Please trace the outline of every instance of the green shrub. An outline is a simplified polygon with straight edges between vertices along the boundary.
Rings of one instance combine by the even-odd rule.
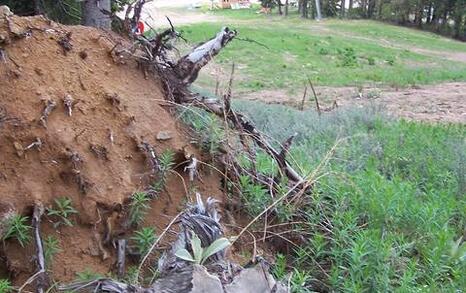
[[[354,67],[358,66],[357,57],[356,57],[354,49],[350,47],[346,48],[342,49],[344,50],[338,50],[340,61],[339,65],[343,67]]]
[[[140,230],[137,231],[136,230],[134,236],[130,239],[134,241],[140,255],[145,255],[149,250],[152,245],[156,240],[157,238],[155,233],[155,229],[151,227],[145,227]]]
[[[76,275],[78,281],[91,281],[102,278],[105,276],[103,275],[95,272],[88,268],[85,269],[85,270],[81,272],[77,272]]]
[[[79,212],[73,208],[71,199],[64,197],[54,199],[54,205],[47,209],[47,215],[51,217],[55,218],[54,227],[57,228],[61,225],[73,226],[73,222],[69,218],[73,215]]]
[[[9,293],[13,291],[13,287],[11,285],[10,281],[6,279],[0,279],[0,293]]]
[[[462,274],[465,265],[464,246],[460,240],[466,222],[464,189],[464,166],[466,129],[463,125],[443,124],[430,124],[389,119],[383,113],[382,109],[375,107],[360,109],[340,109],[320,116],[314,111],[299,111],[282,106],[242,101],[234,104],[235,108],[245,112],[266,135],[282,141],[294,133],[298,133],[288,157],[293,165],[305,174],[314,170],[338,139],[344,138],[339,144],[322,173],[324,174],[314,186],[310,206],[305,206],[298,211],[284,210],[303,220],[303,224],[290,225],[288,229],[296,231],[306,231],[310,234],[302,244],[288,255],[286,264],[276,265],[280,277],[289,272],[280,268],[293,266],[296,280],[289,283],[295,292],[314,291],[324,285],[331,292],[415,292],[419,291],[440,292],[452,292],[461,291],[465,284]],[[243,196],[249,213],[254,216],[270,203],[264,188],[256,187],[248,177],[242,179]],[[285,216],[279,221],[288,221]]]
[[[44,246],[44,252],[46,264],[49,265],[52,261],[54,255],[62,251],[60,248],[60,243],[58,239],[55,237],[51,235],[47,236],[43,242]]]
[[[183,248],[177,251],[175,254],[178,258],[201,265],[211,256],[225,249],[232,244],[230,242],[227,238],[219,238],[217,239],[207,247],[203,248],[201,245],[201,241],[197,235],[193,233],[191,241],[191,248],[194,254],[192,254],[187,250]]]
[[[4,228],[4,232],[2,236],[2,241],[5,241],[9,239],[16,239],[22,247],[29,243],[31,237],[30,233],[32,228],[28,223],[30,219],[28,217],[19,215],[20,214],[16,214],[3,221],[5,222],[0,225]]]
[[[142,223],[143,222],[148,210],[150,207],[149,205],[150,199],[147,194],[148,193],[142,192],[135,192],[131,198],[131,200],[129,212],[129,221],[131,225],[135,225],[136,226]]]

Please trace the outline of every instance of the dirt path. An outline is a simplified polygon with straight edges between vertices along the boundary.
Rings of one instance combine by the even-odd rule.
[[[466,124],[466,83],[460,82],[455,83],[446,83],[398,90],[391,88],[363,88],[361,92],[355,87],[316,87],[316,92],[323,107],[330,107],[335,100],[340,107],[356,106],[363,107],[373,104],[381,105],[390,113],[396,116],[414,120],[434,122],[449,122]],[[277,90],[271,91],[270,90],[246,94],[240,98],[252,100],[260,100],[270,103],[275,103],[297,105],[301,104],[302,96],[293,97],[288,92]],[[306,107],[314,107],[314,102],[306,101]]]

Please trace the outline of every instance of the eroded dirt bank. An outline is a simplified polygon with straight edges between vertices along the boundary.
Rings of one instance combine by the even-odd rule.
[[[169,149],[176,154],[177,174],[170,174],[164,191],[151,201],[152,208],[143,225],[156,227],[156,232],[160,232],[185,204],[191,191],[196,190],[206,197],[211,196],[221,199],[220,180],[216,173],[200,169],[202,181],[190,182],[183,170],[185,159],[192,155],[203,161],[203,155],[192,145],[189,134],[170,112],[170,108],[165,103],[161,84],[153,77],[146,77],[135,62],[122,59],[110,53],[116,44],[127,42],[116,35],[81,26],[71,27],[59,25],[41,17],[22,18],[2,15],[0,19],[0,145],[0,220],[13,212],[31,216],[33,202],[41,201],[47,208],[58,197],[69,197],[80,214],[73,218],[75,226],[56,229],[45,218],[43,230],[44,237],[51,235],[59,239],[60,251],[49,265],[52,279],[64,282],[76,279],[76,273],[88,270],[105,275],[114,269],[115,251],[111,246],[102,247],[102,235],[106,229],[113,229],[112,233],[130,234],[131,230],[120,230],[122,214],[120,208],[134,192],[145,190],[152,180],[152,172],[144,146],[151,146],[157,155]],[[32,242],[23,249],[17,242],[7,240],[0,254],[0,273],[7,273],[15,284],[21,284],[36,271]],[[162,131],[164,139],[156,138]]]

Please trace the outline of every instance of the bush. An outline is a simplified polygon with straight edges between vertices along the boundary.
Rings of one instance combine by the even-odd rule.
[[[358,66],[357,58],[355,54],[355,52],[353,48],[347,47],[349,48],[345,48],[342,50],[338,50],[340,60],[340,64],[339,65],[343,67],[354,67]]]
[[[312,110],[302,112],[282,106],[242,101],[234,104],[235,108],[244,111],[255,123],[257,127],[268,135],[282,142],[293,133],[298,133],[290,152],[289,161],[305,174],[313,171],[338,138],[342,140],[322,173],[327,175],[321,177],[314,187],[310,205],[298,211],[284,211],[302,219],[303,224],[290,225],[289,229],[297,231],[308,231],[309,235],[293,253],[287,255],[287,264],[278,262],[275,268],[276,274],[283,276],[289,267],[294,267],[295,280],[289,281],[296,292],[317,291],[324,282],[329,291],[342,292],[413,292],[427,290],[433,292],[450,292],[461,291],[464,286],[463,272],[466,245],[460,243],[466,218],[463,211],[466,204],[464,194],[464,168],[466,127],[459,125],[434,125],[415,122],[398,121],[387,118],[380,108],[372,107],[361,109],[340,109],[320,116]],[[259,187],[255,187],[249,178],[242,178],[243,195],[246,199],[246,207],[253,216],[269,204],[266,192]],[[278,221],[289,221],[285,216]]]
[[[14,215],[4,220],[4,221],[1,225],[4,231],[2,236],[2,240],[5,241],[12,238],[17,240],[22,247],[26,246],[30,240],[31,236],[30,235],[32,227],[28,224],[29,218],[25,216],[22,216],[18,214],[14,214]]]

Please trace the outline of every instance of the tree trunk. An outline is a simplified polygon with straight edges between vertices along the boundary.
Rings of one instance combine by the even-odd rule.
[[[82,5],[82,24],[86,26],[90,26],[105,29],[111,29],[111,20],[110,16],[103,11],[111,12],[111,0],[85,0]]]
[[[429,1],[428,12],[427,10],[426,20],[426,24],[430,24],[432,19],[432,13],[433,5],[432,1]]]
[[[367,1],[369,0],[362,0],[361,2],[361,6],[362,16],[365,18],[367,18]]]
[[[285,5],[285,16],[288,16],[289,8],[289,0],[286,0]]]
[[[302,7],[301,8],[302,17],[304,18],[308,18],[308,0],[303,0],[301,3]]]
[[[322,16],[321,13],[320,4],[320,0],[315,0],[315,4],[317,16],[316,18],[317,20],[321,20]]]
[[[421,28],[423,23],[424,9],[424,2],[423,0],[419,0],[417,4],[415,15],[415,23],[417,27]]]
[[[346,0],[341,0],[340,16],[343,17],[341,18],[345,17],[345,12]]]
[[[348,14],[351,18],[351,14],[353,7],[353,0],[349,0]]]
[[[45,13],[43,5],[42,6],[42,1],[40,0],[34,0],[34,13],[37,15],[44,15]]]
[[[376,6],[376,0],[369,0],[368,5],[368,18],[373,18]]]
[[[281,0],[277,0],[277,3],[279,15],[283,15]]]

